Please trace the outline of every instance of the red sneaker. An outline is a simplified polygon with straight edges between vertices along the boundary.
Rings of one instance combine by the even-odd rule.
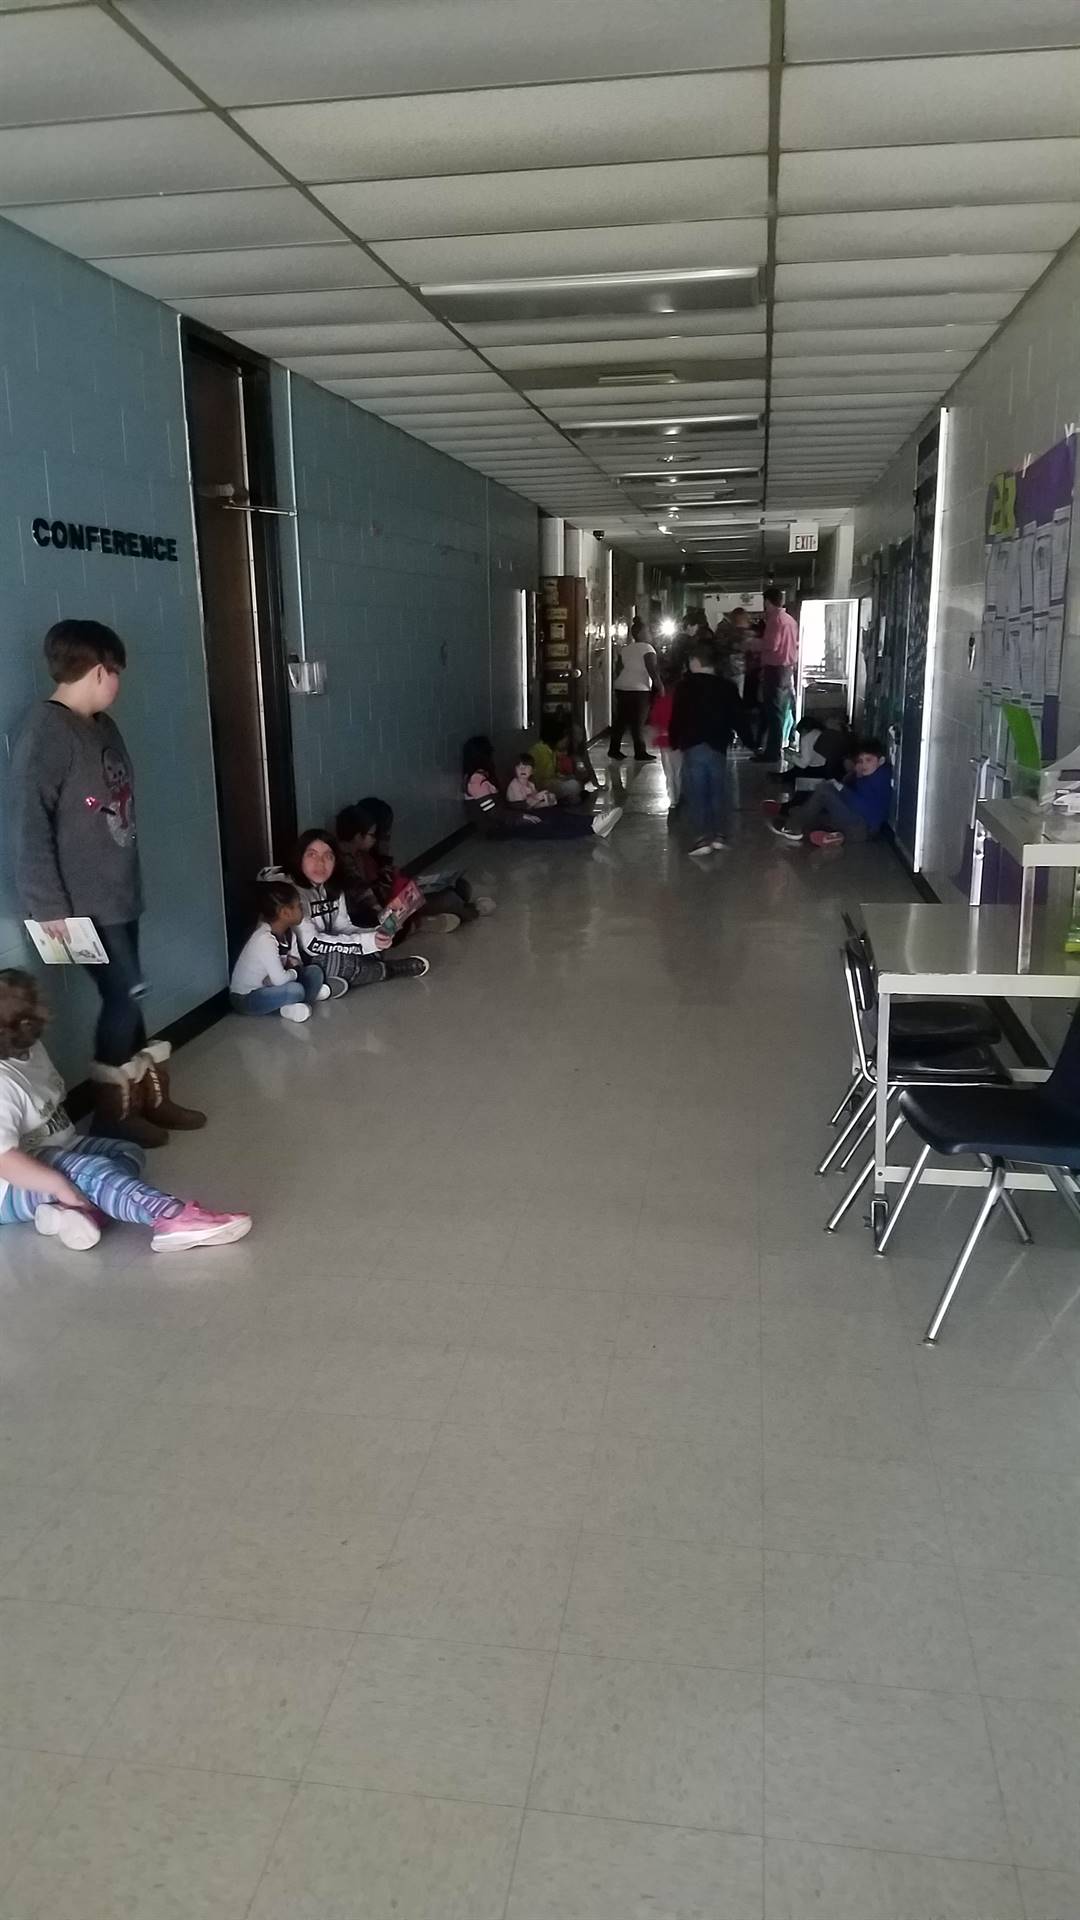
[[[218,1213],[205,1209],[194,1203],[186,1203],[179,1214],[158,1221],[151,1242],[152,1251],[180,1251],[204,1246],[229,1244],[246,1236],[251,1231],[252,1217],[244,1213]]]
[[[775,816],[780,813],[781,802],[775,798],[766,798],[761,803],[762,810],[766,815]]]
[[[844,844],[844,837],[840,832],[821,830],[814,830],[807,836],[811,844],[819,848],[839,846]]]

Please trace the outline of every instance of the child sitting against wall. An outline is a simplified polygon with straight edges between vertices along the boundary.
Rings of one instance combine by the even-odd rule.
[[[463,782],[466,807],[480,832],[490,837],[511,837],[535,840],[583,837],[591,833],[603,837],[609,835],[622,815],[622,808],[613,808],[593,815],[564,812],[552,805],[538,810],[510,802],[509,791],[504,799],[496,776],[492,743],[487,736],[473,736],[465,744],[463,751]],[[519,762],[531,781],[531,756],[519,756]],[[515,781],[519,764],[515,764]]]
[[[252,1015],[278,1015],[289,1022],[302,1023],[309,1019],[311,1004],[342,996],[349,990],[344,978],[327,981],[320,966],[302,959],[296,934],[303,921],[303,910],[297,888],[285,880],[261,881],[257,893],[258,924],[236,960],[230,982],[230,1002],[235,1012]]]
[[[459,869],[434,869],[416,876],[416,883],[424,897],[424,904],[416,920],[417,929],[426,932],[454,932],[457,926],[494,913],[497,903],[489,896],[476,894],[468,878]],[[384,887],[392,881],[394,891],[398,891],[408,878],[395,864],[391,844],[394,819],[393,809],[388,802],[371,794],[358,803],[359,811],[373,821],[375,826],[374,857],[381,867]]]
[[[560,803],[575,805],[597,788],[587,758],[575,759],[571,743],[571,718],[567,710],[544,714],[541,721],[538,740],[529,747],[533,765],[533,777],[538,790],[553,794]]]
[[[261,879],[288,879],[298,888],[303,917],[296,932],[301,958],[319,965],[328,984],[335,979],[343,980],[350,991],[398,977],[423,977],[430,969],[429,961],[419,956],[398,957],[390,955],[391,936],[379,927],[360,928],[350,918],[344,897],[344,885],[335,838],[324,828],[313,828],[302,834],[285,871],[273,870],[260,875]]]
[[[840,846],[847,842],[862,843],[877,835],[888,820],[891,798],[892,776],[883,745],[875,738],[860,741],[854,755],[851,775],[846,781],[824,780],[808,801],[793,809],[787,824],[769,823],[773,831],[790,843],[806,843],[819,847]]]
[[[251,1231],[252,1221],[248,1213],[216,1213],[146,1184],[141,1178],[145,1154],[132,1141],[77,1135],[66,1109],[64,1085],[41,1041],[49,1015],[34,978],[21,969],[0,970],[0,1224],[31,1223],[39,1234],[56,1238],[69,1250],[88,1250],[100,1242],[101,1217],[152,1228],[151,1251],[174,1252],[235,1242]]]

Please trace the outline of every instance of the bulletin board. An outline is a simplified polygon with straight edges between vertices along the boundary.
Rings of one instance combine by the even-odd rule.
[[[1058,713],[1076,460],[1076,435],[1071,434],[1024,467],[997,473],[988,489],[986,511],[985,582],[984,612],[977,647],[979,685],[978,750],[998,782],[1005,777],[1007,748],[1002,702],[1010,702],[1029,708],[1047,760],[1058,751]]]

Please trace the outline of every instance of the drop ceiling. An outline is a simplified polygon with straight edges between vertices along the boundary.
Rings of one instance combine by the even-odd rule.
[[[834,525],[868,492],[892,455],[1080,227],[1080,8],[1068,0],[548,0],[115,0],[0,0],[0,207],[6,216],[568,518],[657,561],[699,557],[735,573],[785,545],[783,527],[796,514]]]

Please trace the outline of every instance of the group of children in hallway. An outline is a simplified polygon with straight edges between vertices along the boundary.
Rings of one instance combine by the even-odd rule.
[[[121,734],[109,715],[127,661],[123,643],[112,630],[93,621],[66,620],[49,629],[44,651],[55,692],[35,706],[15,747],[11,789],[16,884],[23,913],[48,937],[65,940],[73,919],[91,920],[108,962],[89,969],[100,998],[91,1076],[96,1098],[92,1131],[78,1136],[64,1104],[64,1087],[42,1044],[49,1009],[35,979],[21,968],[0,969],[0,1224],[22,1222],[76,1250],[96,1245],[105,1218],[147,1226],[156,1253],[227,1244],[249,1233],[252,1221],[244,1212],[217,1212],[154,1187],[143,1179],[144,1151],[165,1144],[171,1131],[201,1128],[207,1116],[175,1101],[169,1084],[169,1044],[148,1041],[140,1005],[146,989],[138,948],[142,907],[133,768]],[[373,795],[340,811],[334,833],[320,826],[303,833],[287,863],[258,876],[257,924],[231,971],[231,1005],[239,1013],[306,1021],[312,1004],[393,979],[423,977],[429,960],[397,949],[406,931],[451,932],[495,909],[456,869],[408,877],[393,862],[391,807]],[[612,758],[621,758],[622,728],[629,726],[637,758],[651,758],[641,729],[648,711],[675,808],[685,803],[698,829],[695,856],[725,845],[727,752],[737,738],[765,757],[743,693],[751,669],[741,641],[747,623],[733,620],[715,637],[701,621],[663,663],[647,629],[634,634],[630,689],[618,686]],[[463,794],[467,811],[483,834],[532,840],[610,835],[623,809],[591,806],[597,787],[587,755],[572,753],[567,714],[547,715],[536,745],[517,755],[505,790],[498,779],[491,740],[475,735],[463,750]],[[805,720],[787,796],[772,825],[786,839],[826,844],[869,838],[887,819],[892,775],[879,743]],[[802,802],[797,788],[809,781],[816,790]]]

